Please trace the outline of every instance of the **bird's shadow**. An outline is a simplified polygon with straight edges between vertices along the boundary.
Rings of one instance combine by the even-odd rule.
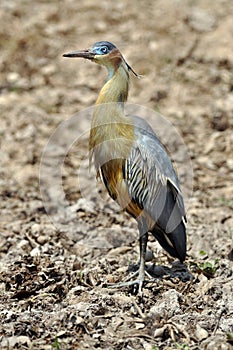
[[[177,278],[181,281],[184,282],[188,282],[194,280],[195,278],[190,272],[185,264],[179,262],[179,261],[175,261],[171,263],[172,267],[162,265],[150,264],[146,264],[145,268],[146,272],[150,275],[152,279],[161,279],[166,277],[166,279],[171,279]],[[127,273],[131,273],[137,270],[138,269],[138,265],[132,264],[128,267]]]

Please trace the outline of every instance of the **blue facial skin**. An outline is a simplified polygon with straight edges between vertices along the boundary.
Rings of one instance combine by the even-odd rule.
[[[109,42],[105,41],[100,41],[102,42],[98,42],[93,45],[92,50],[94,52],[99,55],[103,55],[107,54],[113,50],[113,49],[117,47],[116,46]]]

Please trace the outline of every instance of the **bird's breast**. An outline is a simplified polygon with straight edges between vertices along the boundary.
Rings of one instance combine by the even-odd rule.
[[[130,118],[122,116],[121,113],[116,114],[116,110],[112,110],[111,113],[105,114],[106,110],[101,105],[97,109],[93,120],[89,143],[90,154],[94,161],[94,165],[110,195],[113,199],[117,201],[121,208],[127,211],[136,218],[142,210],[130,199],[127,182],[124,177],[124,169],[126,160],[130,157],[135,141],[134,126]],[[112,121],[108,120],[110,115],[112,115]]]
[[[139,216],[142,210],[130,197],[127,184],[124,178],[123,169],[124,164],[123,164],[125,160],[121,159],[115,159],[109,161],[102,165],[99,171],[101,178],[111,197],[119,204],[121,208],[129,213],[136,218]]]

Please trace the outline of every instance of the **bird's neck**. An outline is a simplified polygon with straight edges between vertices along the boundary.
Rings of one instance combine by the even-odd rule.
[[[91,153],[90,155],[95,154],[95,163],[97,168],[109,159],[126,158],[126,156],[130,151],[134,138],[134,130],[132,121],[130,117],[125,116],[124,111],[124,103],[127,99],[129,80],[129,76],[128,67],[124,61],[116,70],[109,70],[109,74],[108,79],[101,91],[96,102],[90,134],[89,145]]]
[[[92,122],[92,128],[104,126],[109,126],[101,130],[103,136],[108,131],[109,135],[108,136],[119,137],[120,132],[122,125],[120,128],[119,124],[125,124],[126,129],[128,124],[132,124],[130,118],[126,117],[124,113],[124,102],[126,102],[128,94],[129,82],[129,70],[127,64],[122,60],[121,64],[117,67],[111,67],[107,70],[109,72],[107,81],[101,90],[99,95],[97,99]],[[123,126],[122,130],[125,128]]]
[[[101,90],[95,105],[97,105],[105,103],[117,103],[121,105],[126,101],[128,96],[129,82],[129,73],[128,68],[125,62],[123,60],[120,65],[117,67],[109,67],[108,70],[108,79],[107,81]]]

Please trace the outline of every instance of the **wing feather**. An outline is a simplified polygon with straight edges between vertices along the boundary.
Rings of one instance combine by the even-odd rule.
[[[136,141],[131,151],[129,158],[125,160],[124,169],[124,175],[128,188],[130,198],[149,214],[152,220],[163,230],[168,233],[173,231],[185,217],[185,212],[183,200],[179,185],[178,179],[173,167],[170,159],[165,149],[150,127],[142,118],[138,127],[138,120],[141,118],[136,117],[137,126],[135,129]]]

